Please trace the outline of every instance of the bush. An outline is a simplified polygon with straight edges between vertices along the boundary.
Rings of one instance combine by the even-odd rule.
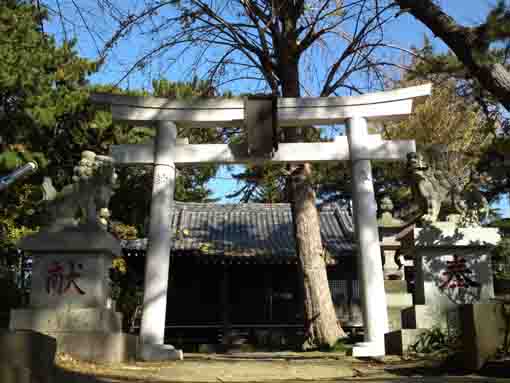
[[[446,335],[440,327],[434,327],[421,334],[420,334],[416,342],[409,347],[409,351],[419,353],[424,353],[424,354],[436,352],[445,352],[452,351],[459,347],[460,338],[458,336]]]
[[[346,353],[351,349],[352,349],[352,343],[351,339],[347,338],[345,339],[339,339],[333,346],[329,347],[324,347],[320,348],[320,351],[325,352]]]
[[[510,280],[510,238],[504,237],[492,251],[492,259],[494,267],[494,273],[496,278]]]

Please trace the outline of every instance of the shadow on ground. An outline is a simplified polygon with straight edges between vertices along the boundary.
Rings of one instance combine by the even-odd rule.
[[[80,373],[75,371],[68,371],[57,367],[55,373],[55,383],[139,383],[144,382],[159,383],[163,383],[162,381],[158,382],[154,380],[150,381],[152,380],[125,377],[121,376],[95,376],[93,373],[89,374]]]
[[[475,371],[460,367],[458,362],[453,359],[448,358],[440,363],[434,363],[419,365],[412,365],[390,366],[384,367],[384,371],[389,374],[396,376],[398,380],[390,380],[393,381],[409,381],[408,378],[426,382],[445,381],[447,376],[447,381],[456,382],[468,381],[471,382],[497,382],[506,381],[510,382],[510,360],[500,361],[496,361],[488,363],[479,371]],[[376,380],[367,380],[370,381],[378,381]]]

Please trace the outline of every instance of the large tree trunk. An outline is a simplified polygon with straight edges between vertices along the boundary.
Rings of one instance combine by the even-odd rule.
[[[438,6],[431,0],[394,0],[403,11],[407,11],[424,24],[436,35],[444,41],[455,54],[460,61],[465,65],[473,77],[475,77],[485,89],[492,93],[505,108],[510,112],[510,74],[501,63],[482,62],[477,56],[485,49],[480,39],[483,29],[475,28],[469,28],[458,24]]]
[[[316,206],[316,197],[311,182],[311,167],[309,163],[299,166],[293,165],[289,167],[291,175],[288,181],[289,198],[291,203],[296,242],[296,249],[299,259],[298,264],[303,283],[304,307],[306,334],[302,349],[311,349],[333,345],[340,339],[346,336],[337,319],[329,287],[320,230],[319,215]],[[292,59],[292,55],[287,53],[280,56],[280,76],[282,87],[283,97],[299,97],[299,82],[298,59]],[[287,128],[285,132],[286,140],[292,142],[302,138],[301,130],[297,128]]]
[[[333,346],[337,340],[346,336],[337,319],[329,287],[320,230],[319,215],[316,206],[316,200],[314,191],[310,182],[311,172],[311,164],[305,164],[295,168],[291,176],[289,185],[296,242],[296,249],[299,256],[299,269],[303,283],[303,290],[306,337],[303,344],[303,350],[312,349],[324,346]]]

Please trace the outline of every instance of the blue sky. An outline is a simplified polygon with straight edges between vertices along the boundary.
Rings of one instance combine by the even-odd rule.
[[[385,30],[385,38],[386,42],[395,44],[403,48],[409,48],[422,45],[424,35],[428,36],[437,50],[441,51],[446,49],[445,45],[431,34],[424,26],[409,15],[403,15],[391,22]],[[121,42],[115,49],[107,64],[103,70],[92,78],[93,82],[101,83],[106,82],[110,83],[118,81],[124,72],[127,63],[132,63],[140,50],[151,44],[147,37],[136,34],[129,39]],[[137,73],[121,83],[125,87],[149,87],[151,77],[156,78],[162,75],[171,80],[182,80],[189,75],[190,58],[184,55],[169,69],[164,60],[147,67],[144,73]],[[483,21],[489,9],[495,4],[497,0],[438,0],[439,5],[458,21],[464,24],[472,25]],[[89,8],[90,12],[79,16],[74,10],[72,1],[60,0],[49,0],[48,3],[56,10],[58,4],[67,19],[79,19],[83,16],[94,21],[90,25],[93,34],[110,35],[114,26],[105,22],[102,18],[93,16],[95,0],[80,0],[79,4]],[[66,28],[68,37],[74,35],[78,37],[78,51],[83,56],[93,58],[97,57],[98,50],[96,46],[100,44],[98,35],[95,43],[90,35],[90,31],[79,25]],[[209,184],[217,197],[223,198],[225,194],[230,192],[236,188],[236,181],[229,181],[229,172],[224,168],[219,172],[218,177]],[[59,40],[63,37],[62,26],[56,17],[47,25],[46,30],[56,35]],[[242,82],[230,88],[236,93],[250,90],[249,87],[257,85],[247,82]],[[132,9],[139,9],[144,2],[133,0],[123,0],[123,4],[130,4]],[[510,210],[507,198],[500,204],[505,216],[510,216]],[[320,72],[321,67],[314,62],[316,70]],[[389,52],[393,58],[398,52]],[[313,90],[313,85],[309,87]]]

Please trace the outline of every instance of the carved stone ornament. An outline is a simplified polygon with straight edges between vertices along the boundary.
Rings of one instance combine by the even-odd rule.
[[[489,210],[488,202],[479,190],[480,178],[472,169],[468,168],[455,172],[447,168],[455,161],[450,159],[444,149],[431,148],[428,158],[421,153],[409,153],[407,161],[407,170],[414,200],[418,207],[423,212],[422,221],[430,223],[438,222],[441,217],[447,221],[454,222],[460,226],[480,226],[481,222],[486,218]]]
[[[392,227],[401,226],[403,223],[403,221],[393,216],[394,205],[393,202],[389,196],[386,196],[382,198],[380,206],[381,212],[382,210],[381,216],[378,221],[379,225],[383,227]]]
[[[94,229],[106,230],[110,213],[108,209],[109,202],[117,186],[117,180],[112,157],[97,155],[91,151],[83,151],[78,166],[74,167],[73,183],[63,187],[58,193],[53,185],[50,177],[45,177],[42,185],[44,202],[46,206],[46,231],[58,231],[79,226]]]

